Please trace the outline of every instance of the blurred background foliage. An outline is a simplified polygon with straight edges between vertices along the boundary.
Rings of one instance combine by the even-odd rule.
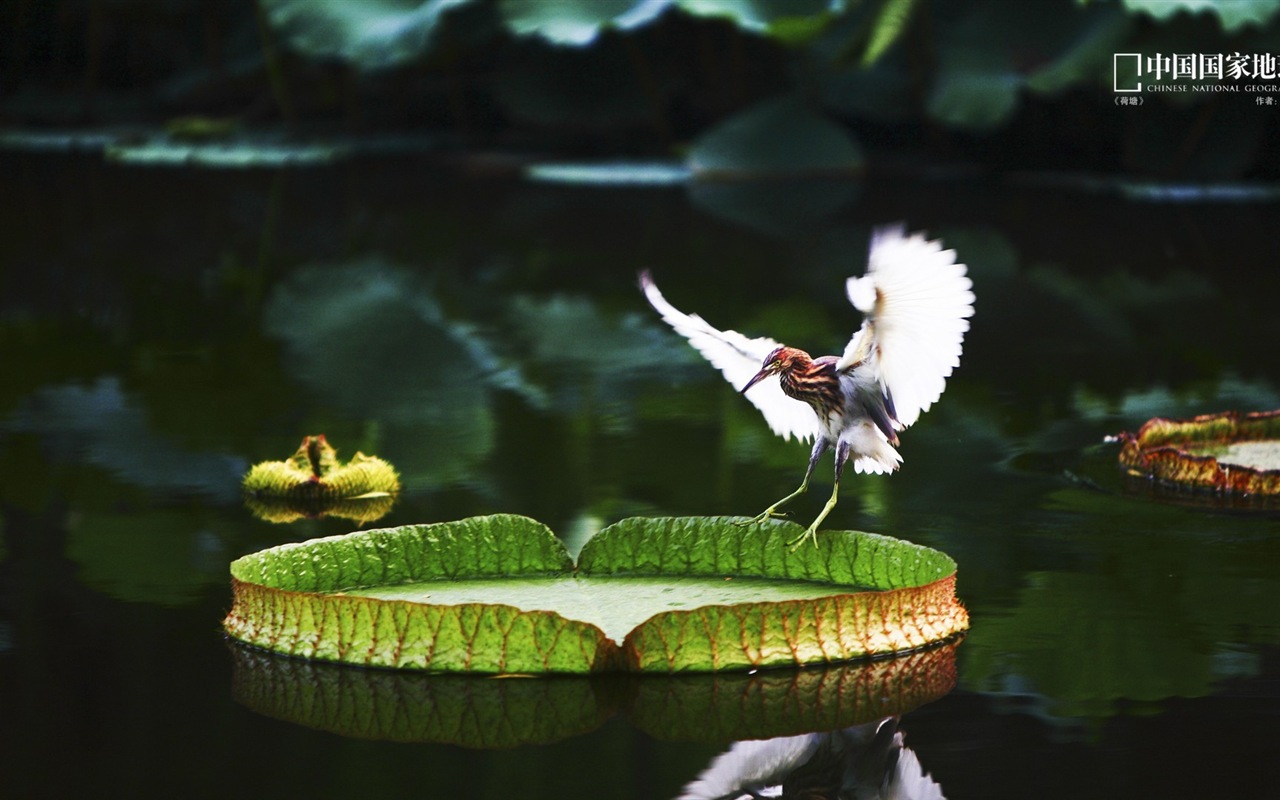
[[[100,138],[69,140],[80,146],[133,145],[139,129],[159,133],[162,143],[247,139],[254,147],[225,158],[324,158],[328,150],[259,152],[266,145],[379,134],[375,149],[479,150],[583,156],[684,158],[695,168],[765,170],[803,154],[805,169],[918,171],[942,164],[983,164],[999,170],[1047,170],[1171,179],[1221,180],[1280,177],[1275,106],[1259,108],[1238,94],[1150,93],[1141,108],[1113,108],[1112,65],[1114,53],[1280,53],[1280,0],[491,0],[10,0],[0,5],[0,124],[12,128],[106,131]],[[727,128],[738,145],[725,155],[697,145]],[[67,139],[36,138],[25,144],[67,146]],[[125,151],[135,158],[164,159],[165,153]]]

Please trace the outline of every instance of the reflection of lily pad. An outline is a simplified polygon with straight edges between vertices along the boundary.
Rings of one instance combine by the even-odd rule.
[[[340,159],[345,153],[340,145],[238,140],[198,140],[162,138],[148,140],[111,143],[105,148],[105,156],[109,161],[136,166],[194,166],[218,169],[241,169],[315,166]]]
[[[267,496],[249,496],[244,503],[254,516],[267,522],[285,524],[304,519],[316,519],[326,517],[345,519],[362,525],[383,518],[393,507],[397,499],[395,494],[374,494],[366,496],[328,500],[313,498],[291,498]]]
[[[1153,479],[1178,488],[1242,495],[1280,496],[1280,410],[1268,412],[1240,414],[1235,412],[1200,416],[1187,420],[1150,419],[1135,434],[1125,433],[1119,437],[1122,445],[1118,461],[1131,475]]]
[[[764,181],[693,181],[688,186],[690,200],[695,206],[720,218],[752,230],[781,238],[810,236],[830,225],[830,220],[854,201],[861,193],[861,184],[853,180],[827,177]]]
[[[752,673],[727,673],[640,680],[629,713],[637,725],[657,738],[675,740],[722,741],[732,739],[769,737],[835,729],[874,721],[887,716],[902,714],[940,698],[952,690],[956,681],[955,653],[960,642],[952,641],[943,645],[892,658],[798,670],[784,669]]]
[[[606,671],[696,672],[835,662],[920,648],[967,629],[967,614],[954,595],[955,563],[943,553],[888,537],[858,532],[824,532],[819,547],[790,553],[784,542],[801,532],[797,525],[741,526],[726,518],[628,519],[609,527],[585,544],[576,570],[562,543],[544,525],[520,516],[498,515],[453,522],[369,531],[281,546],[240,558],[231,565],[236,601],[224,624],[234,638],[291,655],[375,666],[472,673],[582,673]]]
[[[328,267],[305,267],[275,287],[265,309],[265,329],[284,341],[288,368],[316,398],[357,419],[378,420],[380,452],[395,463],[405,484],[419,491],[468,477],[493,446],[496,424],[491,391],[498,388],[514,389],[534,403],[538,402],[517,371],[495,353],[480,330],[447,317],[432,288],[411,270],[375,259]]]
[[[235,665],[233,692],[237,701],[261,714],[355,738],[413,742],[442,742],[488,749],[547,743],[595,730],[615,711],[599,693],[599,679],[565,678],[551,680],[497,679],[459,675],[428,675],[400,671],[352,669],[346,666],[286,658],[234,645],[231,649]]]
[[[217,452],[192,451],[158,432],[136,396],[126,391],[119,376],[104,376],[87,385],[69,384],[45,386],[24,399],[5,424],[7,430],[33,433],[41,437],[50,453],[63,460],[77,459],[102,468],[123,484],[141,487],[156,493],[194,493],[218,504],[237,502],[237,482],[247,466],[242,459]]]
[[[690,178],[690,170],[682,164],[659,161],[610,160],[594,162],[542,162],[529,165],[524,171],[525,177],[532,181],[539,182],[589,186],[665,186],[683,184]]]
[[[285,658],[239,646],[231,648],[235,666],[233,690],[237,700],[258,713],[346,736],[409,742],[439,742],[486,749],[546,743],[592,731],[617,712],[627,713],[636,725],[658,739],[710,741],[770,737],[841,728],[909,711],[946,694],[955,685],[955,642],[894,658],[814,669],[668,677],[605,675],[543,679],[503,679],[371,670]]]
[[[734,116],[701,135],[693,144],[688,155],[688,164],[698,179],[748,179],[790,177],[844,177],[861,175],[864,157],[859,145],[843,127],[813,110],[799,97],[785,96],[763,102]]]
[[[224,541],[232,534],[220,528],[215,520],[201,520],[197,533],[183,533],[192,529],[192,516],[172,510],[156,509],[142,514],[94,513],[81,515],[70,532],[67,555],[79,565],[79,580],[86,586],[120,600],[177,607],[192,602],[209,586],[219,581],[219,565],[225,561]]]
[[[384,460],[357,452],[347,464],[338,463],[336,452],[323,435],[305,437],[295,454],[285,461],[257,463],[245,477],[243,484],[247,505],[255,515],[272,522],[287,522],[306,517],[335,516],[362,522],[378,519],[390,510],[400,489],[399,479],[393,467]]]

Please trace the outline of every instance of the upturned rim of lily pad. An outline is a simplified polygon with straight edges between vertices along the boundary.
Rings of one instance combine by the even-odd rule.
[[[1151,418],[1135,433],[1124,432],[1115,438],[1122,444],[1117,460],[1130,476],[1154,480],[1170,488],[1244,497],[1280,498],[1280,469],[1260,468],[1227,461],[1214,454],[1195,451],[1243,443],[1275,441],[1280,447],[1280,410],[1255,412],[1230,411],[1181,419]]]
[[[968,628],[968,614],[955,595],[956,563],[940,551],[878,534],[850,531],[822,531],[817,547],[787,548],[801,530],[792,522],[745,526],[740,518],[630,518],[611,525],[587,542],[575,564],[560,540],[545,525],[523,516],[500,514],[449,522],[371,530],[283,545],[245,556],[231,563],[234,604],[223,626],[237,640],[283,654],[376,667],[481,674],[585,674],[611,672],[670,673],[744,671],[771,667],[837,663],[912,651],[950,638]],[[771,601],[718,603],[652,614],[617,642],[591,621],[567,618],[556,611],[485,602],[446,604],[368,596],[360,590],[435,582],[528,581],[549,578],[617,579],[617,591],[627,592],[629,579],[748,578],[823,585],[817,596]]]

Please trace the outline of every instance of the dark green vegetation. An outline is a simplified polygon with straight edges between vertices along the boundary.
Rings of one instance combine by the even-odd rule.
[[[0,118],[47,133],[5,137],[10,146],[102,149],[121,163],[314,164],[368,152],[511,150],[583,156],[676,156],[722,121],[752,129],[757,147],[690,161],[720,171],[863,169],[895,173],[928,174],[941,164],[980,162],[995,168],[1067,171],[1078,181],[1096,181],[1095,172],[1115,177],[1225,179],[1280,177],[1275,116],[1251,101],[1276,93],[1150,92],[1142,107],[1113,107],[1113,86],[1133,83],[1131,59],[1112,75],[1114,54],[1273,55],[1280,51],[1280,3],[1275,0],[1031,0],[573,0],[561,3],[532,0],[226,0],[134,0],[115,2],[14,0],[0,9]],[[1182,80],[1181,84],[1275,85],[1276,77],[1241,78]],[[793,112],[779,125],[759,113],[781,99]],[[93,134],[65,134],[88,124]]]

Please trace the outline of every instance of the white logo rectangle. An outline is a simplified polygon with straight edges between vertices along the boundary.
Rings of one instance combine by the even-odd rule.
[[[1133,59],[1134,63],[1134,74],[1141,77],[1142,71],[1142,58],[1141,54],[1135,53],[1115,53],[1113,56],[1113,91],[1118,92],[1142,92],[1142,86],[1141,81],[1137,82],[1135,86],[1123,88],[1118,85],[1118,81],[1120,58]]]

